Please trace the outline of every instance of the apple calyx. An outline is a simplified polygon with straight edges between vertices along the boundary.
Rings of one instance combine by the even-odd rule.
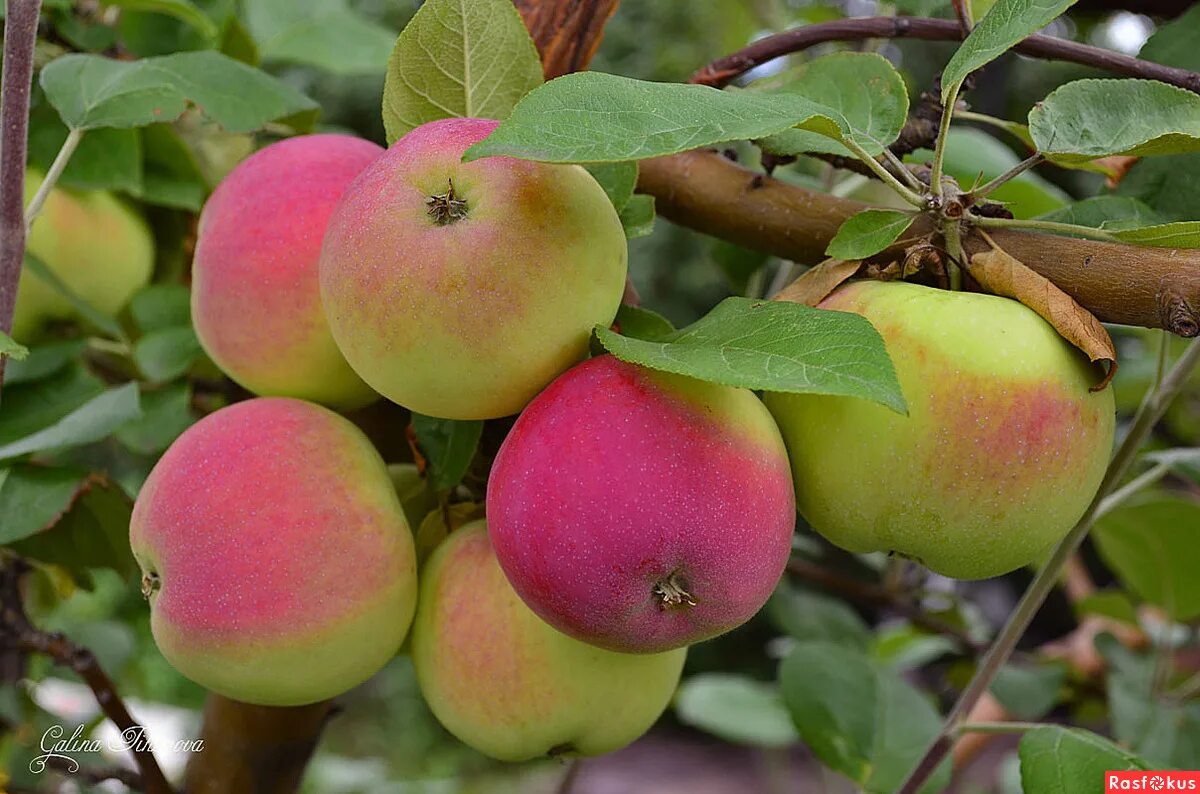
[[[697,606],[696,602],[691,595],[684,587],[678,577],[678,572],[673,572],[666,579],[655,584],[652,591],[661,601],[660,608],[665,609],[676,609]]]
[[[151,571],[144,573],[141,579],[141,592],[144,598],[148,599],[161,588],[161,580],[156,572]]]
[[[456,194],[453,184],[452,179],[447,179],[448,188],[445,193],[431,195],[426,200],[429,215],[438,226],[446,226],[466,218],[468,209],[467,202]]]

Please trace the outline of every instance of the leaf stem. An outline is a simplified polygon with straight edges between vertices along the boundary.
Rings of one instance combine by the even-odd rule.
[[[1142,445],[1165,410],[1182,389],[1190,373],[1200,361],[1200,343],[1192,342],[1158,387],[1148,391],[1138,408],[1127,434],[1112,459],[1096,495],[1078,523],[1055,548],[1051,556],[1032,581],[979,665],[973,677],[948,714],[942,727],[899,790],[899,794],[916,794],[921,785],[934,771],[952,748],[958,727],[988,688],[995,676],[1008,659],[1047,597],[1056,585],[1064,567],[1095,522],[1104,499],[1127,473]]]
[[[1134,495],[1163,478],[1171,467],[1169,463],[1159,463],[1104,498],[1096,510],[1097,519],[1107,514]]]
[[[925,198],[910,189],[894,176],[876,159],[869,154],[863,147],[853,140],[847,138],[840,141],[878,177],[909,203],[919,209],[924,209],[928,203]]]
[[[83,137],[85,130],[72,128],[56,155],[41,184],[25,210],[24,221],[27,232],[40,212],[49,194],[57,182]]]
[[[956,730],[957,735],[967,733],[1002,734],[1020,734],[1043,726],[1039,723],[1015,721],[1011,722],[969,722],[961,724]]]
[[[942,235],[951,260],[948,264],[948,272],[951,289],[956,291],[961,290],[962,282],[961,267],[965,266],[965,259],[966,255],[962,243],[961,229],[958,221],[953,219],[945,219],[942,223]]]
[[[985,197],[1004,184],[1015,178],[1044,161],[1044,156],[1040,153],[1036,153],[1016,164],[1012,168],[981,186],[972,190],[971,195],[976,198]]]
[[[942,194],[942,177],[946,143],[955,105],[962,86],[962,79],[951,86],[947,94],[947,99],[943,106],[934,151],[934,155],[931,168],[930,189],[933,195],[940,198]]]
[[[919,193],[923,192],[927,187],[908,169],[900,158],[888,148],[884,147],[882,154],[888,162],[901,176],[904,182],[915,191]]]
[[[1108,232],[1090,227],[1057,222],[1032,219],[1020,219],[992,218],[974,215],[970,215],[969,219],[972,224],[988,228],[1008,228],[1047,232],[1064,235],[1073,235],[1085,238],[1109,242],[1122,242],[1119,238]]]

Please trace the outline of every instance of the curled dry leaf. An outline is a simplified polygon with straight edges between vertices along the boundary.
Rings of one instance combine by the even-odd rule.
[[[1106,176],[1105,186],[1110,189],[1115,190],[1128,172],[1141,158],[1137,156],[1121,155],[1114,155],[1108,157],[1100,158],[1092,162],[1092,165],[1101,166],[1096,170],[1101,170]]]
[[[816,306],[842,283],[857,274],[862,262],[855,260],[827,259],[807,271],[778,293],[773,299],[799,303],[812,307]]]
[[[1094,362],[1110,362],[1104,378],[1092,387],[1092,391],[1100,391],[1108,385],[1117,369],[1115,348],[1110,336],[1098,319],[1050,281],[998,247],[989,239],[991,250],[972,255],[966,267],[970,274],[987,292],[1015,299],[1033,310],[1049,322],[1061,336],[1083,352]]]

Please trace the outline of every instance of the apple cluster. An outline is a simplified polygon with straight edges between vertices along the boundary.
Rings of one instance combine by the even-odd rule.
[[[421,690],[436,717],[461,740],[500,760],[609,752],[635,739],[660,716],[678,684],[688,646],[730,631],[752,617],[770,596],[790,557],[797,507],[813,527],[847,550],[899,552],[953,577],[990,577],[1030,563],[1067,532],[1098,485],[1113,433],[1112,395],[1087,390],[1094,372],[1042,319],[1013,301],[898,284],[851,283],[827,298],[826,308],[866,315],[884,337],[910,408],[906,417],[858,398],[753,392],[640,367],[604,354],[588,358],[592,328],[613,323],[624,289],[628,258],[621,222],[602,188],[584,168],[495,157],[463,163],[463,153],[496,126],[485,119],[449,119],[419,126],[388,149],[344,135],[310,135],[272,144],[239,165],[214,192],[201,218],[193,268],[193,321],[206,352],[232,378],[260,397],[219,409],[186,431],[158,462],[136,501],[130,533],[158,647],[179,672],[223,695],[256,704],[296,705],[333,697],[366,680],[408,643]],[[356,426],[335,412],[364,406],[380,395],[413,411],[447,419],[491,419],[518,414],[488,475],[486,518],[453,531],[423,563],[380,454]]]

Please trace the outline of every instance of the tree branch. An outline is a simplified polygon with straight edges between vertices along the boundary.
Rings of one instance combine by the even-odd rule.
[[[641,162],[638,190],[655,196],[658,213],[670,220],[744,246],[800,262],[818,262],[842,222],[869,205],[798,187],[748,170],[713,152],[695,151]],[[997,228],[994,238],[1001,247],[1061,288],[1102,321],[1166,329],[1183,337],[1200,334],[1200,251],[1132,246]],[[934,232],[930,219],[921,216],[914,224],[911,237]],[[984,250],[987,245],[975,237],[963,241],[969,254]],[[901,256],[902,250],[894,245],[884,256]]]
[[[25,228],[23,211],[25,170],[28,138],[28,122],[34,55],[41,0],[7,0],[0,85],[0,330],[7,334],[11,331],[18,284],[25,247]],[[0,385],[2,385],[6,357],[0,357]]]
[[[87,684],[104,714],[119,730],[138,767],[143,790],[151,794],[172,794],[172,789],[147,745],[145,729],[133,719],[110,678],[101,667],[91,651],[74,643],[63,634],[39,631],[28,619],[21,604],[20,579],[28,569],[26,562],[10,556],[0,560],[0,580],[3,584],[0,599],[3,621],[0,625],[0,642],[8,653],[14,651],[26,655],[35,653],[48,656],[57,664],[71,669]]]
[[[958,21],[905,17],[865,17],[807,25],[763,38],[741,50],[713,61],[693,75],[691,82],[721,88],[751,69],[779,57],[832,41],[856,41],[878,38],[904,38],[931,41],[961,41],[963,34]],[[1200,73],[1161,65],[1101,48],[1036,33],[1015,46],[1013,51],[1025,55],[1044,59],[1066,61],[1094,67],[1119,75],[1157,80],[1200,93]]]
[[[545,77],[549,79],[586,68],[595,54],[602,39],[604,26],[616,11],[620,0],[569,0],[563,3],[552,0],[514,0],[542,57]]]
[[[305,768],[316,746],[323,729],[335,712],[332,700],[300,707],[273,707],[249,705],[210,693],[205,705],[201,737],[205,749],[193,756],[187,768],[185,790],[190,794],[290,794],[298,789]]]

